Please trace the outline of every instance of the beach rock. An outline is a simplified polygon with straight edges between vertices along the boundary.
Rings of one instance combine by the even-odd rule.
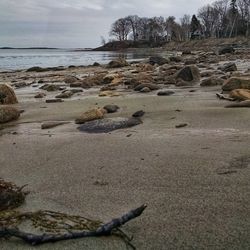
[[[120,78],[120,75],[118,74],[108,74],[104,76],[103,79],[103,84],[110,84],[114,79],[119,78]]]
[[[138,118],[144,116],[145,112],[142,110],[138,110],[140,111],[136,111],[133,115],[132,113],[132,117]]]
[[[106,113],[113,113],[117,112],[117,111],[119,108],[119,106],[115,105],[107,105],[102,108],[104,109],[108,112]]]
[[[97,120],[84,123],[84,124],[79,127],[78,126],[78,130],[82,132],[93,133],[107,133],[118,129],[122,129],[132,127],[140,124],[143,122],[138,118],[123,118],[117,117],[119,118],[106,118],[101,120]]]
[[[140,90],[141,93],[146,93],[151,92],[151,89],[149,87],[145,87],[141,89]]]
[[[16,82],[16,83],[12,85],[16,88],[21,88],[26,87],[32,84],[34,82]]]
[[[51,92],[60,90],[60,86],[58,85],[50,84],[46,84],[42,86],[39,88],[47,91],[50,92]]]
[[[113,79],[111,83],[107,84],[110,86],[118,86],[124,83],[124,79],[121,77],[117,77]]]
[[[182,55],[188,55],[192,54],[191,50],[187,49],[185,49],[184,51],[183,49]]]
[[[179,86],[188,85],[192,85],[199,81],[200,79],[200,72],[198,68],[196,66],[192,65],[191,66],[187,66],[178,71],[175,76],[177,82],[176,85]]]
[[[86,77],[85,79],[81,81],[81,87],[84,88],[89,88],[93,86],[100,85],[104,84],[103,83],[103,78],[108,74],[104,73],[96,73],[95,75]]]
[[[133,89],[136,91],[140,91],[144,88],[150,88],[148,89],[152,91],[153,90],[158,90],[159,88],[159,86],[155,84],[151,83],[144,83],[140,84]]]
[[[42,93],[38,93],[33,97],[36,98],[43,98],[47,95],[46,94],[41,92]]]
[[[98,119],[102,119],[103,118],[105,113],[106,113],[106,110],[98,108],[94,108],[96,109],[92,109],[85,112],[81,114],[80,115],[80,116],[76,118],[75,123],[78,124],[82,124],[86,122]]]
[[[60,98],[64,99],[69,98],[74,94],[71,90],[66,90],[68,91],[65,91],[55,97],[56,98]]]
[[[172,56],[168,58],[170,59],[169,60],[172,62],[182,62],[182,57],[178,56]]]
[[[171,90],[164,90],[160,91],[156,94],[159,96],[169,96],[174,94],[175,92]]]
[[[26,70],[26,72],[44,72],[48,70],[49,69],[38,67],[34,66],[36,67],[32,67]]]
[[[219,67],[218,68],[218,69],[224,72],[230,72],[237,71],[237,67],[235,63],[227,63]]]
[[[102,87],[101,88],[100,90],[101,92],[106,91],[115,91],[116,89],[116,87],[114,86],[107,85]]]
[[[125,59],[121,58],[118,58],[120,59],[110,61],[108,64],[108,67],[111,68],[115,68],[124,67],[129,65],[127,61]]]
[[[99,97],[117,97],[121,95],[117,92],[112,91],[108,90],[106,91],[102,91],[99,93]]]
[[[149,64],[153,65],[157,64],[159,65],[163,65],[169,63],[169,60],[163,57],[159,56],[151,56],[149,59]]]
[[[250,100],[250,90],[248,89],[236,89],[234,90],[229,93],[229,97],[239,101]]]
[[[215,77],[211,77],[206,79],[205,79],[201,82],[200,86],[210,86],[223,85],[224,82],[223,79]]]
[[[82,93],[84,91],[81,89],[76,89],[78,88],[74,89],[70,89],[70,91],[74,94],[78,93]],[[67,91],[69,90],[64,90]]]
[[[79,82],[70,83],[70,88],[78,88],[83,87],[83,82],[81,81],[77,81]],[[91,87],[90,85],[89,87]]]
[[[94,62],[93,65],[95,67],[96,67],[101,65],[97,62]]]
[[[189,59],[185,60],[185,63],[183,64],[188,65],[193,65],[197,63],[197,60],[195,59]]]
[[[138,67],[140,72],[145,72],[152,71],[156,68],[154,66],[148,63],[144,64],[140,64]]]
[[[14,91],[12,87],[7,84],[0,84],[0,104],[14,104],[18,103],[18,101]]]
[[[48,99],[47,98],[46,103],[57,103],[64,102],[64,100],[57,98],[59,99]]]
[[[6,123],[11,121],[16,120],[18,119],[20,115],[20,111],[15,108],[16,107],[6,106],[0,106],[0,123]]]
[[[65,83],[70,84],[80,81],[79,80],[77,77],[73,76],[66,76],[66,78],[64,80]]]
[[[138,85],[144,83],[153,83],[154,81],[153,76],[152,78],[152,74],[144,72],[142,72],[138,73],[135,77],[136,82],[137,80]]]
[[[226,81],[222,87],[222,90],[226,91],[230,91],[236,89],[250,89],[250,78],[240,77],[233,77],[226,80]]]
[[[234,48],[230,46],[225,46],[227,47],[224,47],[220,49],[219,49],[218,53],[220,54],[218,55],[222,55],[225,54],[230,53],[230,54],[235,52],[235,49]]]
[[[103,80],[103,84],[108,84],[112,82],[112,81],[116,76],[116,74],[109,74],[105,76],[104,76]]]
[[[130,87],[130,88],[134,88],[136,86],[140,84],[140,83],[137,79],[133,78],[128,78],[124,80],[124,85],[126,85]]]
[[[42,123],[41,128],[42,129],[48,129],[56,127],[60,125],[63,125],[68,123],[70,122],[60,121],[50,121]]]
[[[213,76],[215,72],[211,70],[207,70],[209,71],[204,71],[200,73],[201,77],[209,77]]]

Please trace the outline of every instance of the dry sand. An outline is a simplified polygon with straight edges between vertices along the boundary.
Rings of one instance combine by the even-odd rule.
[[[227,101],[216,100],[215,93],[220,88],[199,88],[193,94],[187,89],[178,89],[175,95],[167,97],[157,97],[155,93],[109,98],[101,98],[94,96],[53,104],[46,104],[42,101],[30,102],[29,92],[17,91],[20,102],[18,106],[25,110],[20,120],[13,126],[1,131],[0,144],[0,176],[19,185],[29,184],[28,188],[31,192],[22,208],[24,210],[48,209],[82,215],[91,218],[106,221],[142,204],[147,203],[148,207],[141,216],[123,227],[126,232],[134,237],[133,244],[140,250],[151,249],[249,249],[250,245],[250,146],[249,109],[223,109]],[[128,116],[141,108],[147,113],[143,118],[143,124],[129,129],[119,130],[106,134],[86,134],[77,131],[77,126],[73,122],[48,130],[40,130],[41,122],[47,120],[55,120],[72,121],[80,112],[95,106],[101,106],[112,103],[116,104],[122,108],[118,113],[106,116]],[[105,237],[67,241],[35,247],[31,247],[19,241],[0,240],[1,249],[11,250],[16,249],[126,249],[125,245],[120,239],[113,237]],[[176,129],[175,124],[188,123],[187,127]],[[102,182],[106,185],[97,185]]]

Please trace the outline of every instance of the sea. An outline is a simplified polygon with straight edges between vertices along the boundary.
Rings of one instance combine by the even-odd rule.
[[[20,70],[25,69],[36,66],[43,67],[47,67],[70,66],[72,65],[77,66],[82,66],[91,65],[95,62],[102,64],[106,64],[110,61],[117,58],[122,57],[129,61],[139,61],[147,58],[152,55],[159,54],[160,52],[153,49],[136,49],[125,51],[120,52],[106,51],[92,51],[72,49],[0,49],[0,70]]]

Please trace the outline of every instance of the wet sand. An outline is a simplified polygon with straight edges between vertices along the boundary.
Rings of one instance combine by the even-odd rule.
[[[25,110],[21,117],[14,125],[1,131],[0,142],[0,176],[19,185],[29,184],[28,189],[31,191],[22,210],[48,209],[82,215],[90,218],[107,221],[147,202],[148,207],[141,216],[123,227],[126,232],[134,237],[133,244],[139,249],[249,249],[250,243],[250,188],[249,184],[250,172],[250,153],[249,146],[250,136],[249,121],[250,109],[225,109],[224,106],[229,102],[216,99],[215,94],[221,87],[204,88],[194,87],[198,91],[189,93],[190,88],[177,89],[175,95],[167,97],[159,97],[152,93],[109,98],[100,98],[95,95],[54,104],[48,104],[43,101],[30,102],[30,92],[16,91],[20,102],[17,106]],[[73,121],[77,114],[90,108],[112,103],[121,107],[120,111],[106,117],[126,117],[141,109],[146,112],[142,125],[105,134],[88,134],[79,132]],[[9,241],[1,240],[1,249],[126,249],[125,245],[120,239],[113,237],[103,237],[68,241],[36,247],[31,247],[19,241]],[[48,120],[70,121],[71,123],[47,130],[41,130],[41,122]],[[182,123],[188,123],[186,127],[177,129],[175,126]],[[241,159],[249,159],[244,164]],[[231,164],[235,161],[239,164]]]

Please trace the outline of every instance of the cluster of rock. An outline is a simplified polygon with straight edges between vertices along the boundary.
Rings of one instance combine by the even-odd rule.
[[[136,92],[145,93],[156,91],[158,96],[168,96],[174,94],[174,91],[165,88],[171,86],[177,87],[196,86],[207,87],[221,85],[223,91],[229,91],[229,98],[242,101],[249,100],[250,81],[249,73],[239,77],[237,66],[234,62],[219,64],[222,59],[230,59],[230,55],[237,59],[234,49],[226,47],[220,50],[218,54],[211,52],[203,52],[193,53],[189,50],[182,51],[182,56],[171,56],[167,58],[159,56],[152,56],[146,61],[129,63],[123,58],[111,61],[107,66],[101,66],[97,63],[94,65],[96,70],[91,69],[91,72],[83,74],[76,73],[73,66],[67,67],[73,71],[63,71],[65,67],[45,68],[34,67],[27,70],[28,74],[33,74],[36,79],[40,77],[38,81],[24,82],[29,79],[29,75],[23,78],[23,82],[13,82],[13,86],[17,88],[33,84],[32,86],[40,86],[40,92],[36,93],[35,98],[44,98],[51,93],[57,92],[52,99],[46,99],[47,103],[61,102],[65,99],[69,99],[76,94],[93,87],[99,87],[99,97],[109,97],[120,96],[123,91],[131,90]],[[21,113],[17,110],[18,115],[8,116],[6,112],[14,112],[15,108],[10,108],[5,105],[17,104],[17,99],[13,89],[8,84],[0,84],[0,105],[2,117],[0,122],[6,122],[18,118]],[[76,123],[83,123],[98,119],[103,119],[106,112],[116,112],[119,107],[109,106],[101,109],[94,109],[82,114],[76,119]],[[48,71],[62,71],[54,75],[51,81],[44,79],[43,74]]]

